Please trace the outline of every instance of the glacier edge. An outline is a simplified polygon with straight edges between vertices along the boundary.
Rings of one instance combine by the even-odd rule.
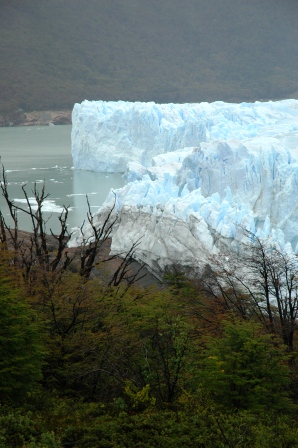
[[[98,102],[84,102],[80,105],[75,105],[73,113],[72,151],[75,168],[125,172],[127,183],[123,188],[111,193],[94,218],[98,226],[116,198],[115,210],[118,220],[113,232],[111,253],[120,253],[129,250],[133,242],[140,241],[135,253],[136,259],[147,264],[155,275],[160,276],[166,267],[174,261],[184,266],[198,266],[208,262],[209,258],[225,250],[239,251],[248,236],[253,234],[273,242],[282,250],[295,252],[298,240],[298,100],[284,100],[279,102],[230,104],[221,102],[184,105],[158,105],[154,103]],[[69,245],[78,245],[81,240],[79,227],[73,234]]]

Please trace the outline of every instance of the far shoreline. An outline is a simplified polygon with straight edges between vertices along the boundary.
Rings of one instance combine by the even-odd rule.
[[[0,115],[0,127],[32,126],[38,126],[61,125],[68,125],[72,123],[72,110],[56,110],[38,111],[26,112],[22,110],[17,111]]]

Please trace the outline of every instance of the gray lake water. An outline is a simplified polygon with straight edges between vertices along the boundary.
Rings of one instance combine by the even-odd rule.
[[[29,197],[33,196],[32,192],[35,182],[40,192],[45,181],[45,189],[49,196],[43,207],[44,216],[47,221],[47,231],[58,232],[60,228],[58,217],[63,206],[69,207],[68,228],[80,226],[86,218],[87,209],[86,194],[93,214],[102,205],[111,188],[115,189],[123,186],[125,182],[121,174],[110,174],[73,170],[71,152],[71,125],[64,126],[44,126],[0,128],[0,150],[1,162],[4,166],[8,184],[9,197],[14,200],[16,205],[25,207],[22,185],[26,185],[25,189]],[[32,231],[29,219],[23,211],[18,213],[19,229]],[[1,210],[7,222],[11,224],[8,214],[8,208],[1,193],[0,198]]]

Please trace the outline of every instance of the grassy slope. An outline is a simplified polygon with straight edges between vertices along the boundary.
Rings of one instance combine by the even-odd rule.
[[[77,0],[2,0],[0,6],[0,111],[9,111],[20,107],[25,110],[71,108],[74,102],[86,99],[157,101],[155,102],[188,102],[221,100],[236,101],[286,97],[298,90],[298,8],[296,0],[205,0],[90,0],[84,2]]]

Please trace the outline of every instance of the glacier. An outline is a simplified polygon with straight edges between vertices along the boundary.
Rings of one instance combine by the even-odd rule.
[[[111,191],[105,202],[94,217],[94,221],[99,227],[115,202],[113,214],[118,216],[113,232],[111,250],[113,254],[127,252],[134,242],[138,241],[134,258],[146,264],[153,273],[160,278],[166,268],[174,263],[186,268],[201,266],[220,253],[227,251],[240,251],[243,243],[252,235],[274,242],[281,249],[289,253],[297,253],[298,242],[298,100],[293,100],[233,104],[221,102],[190,104],[170,104],[88,101],[75,105],[73,110],[72,153],[75,169],[110,172],[123,172],[127,182],[123,188]],[[79,227],[74,229],[69,245],[74,246],[80,244],[83,238]],[[86,223],[83,230],[85,239],[92,232]]]

